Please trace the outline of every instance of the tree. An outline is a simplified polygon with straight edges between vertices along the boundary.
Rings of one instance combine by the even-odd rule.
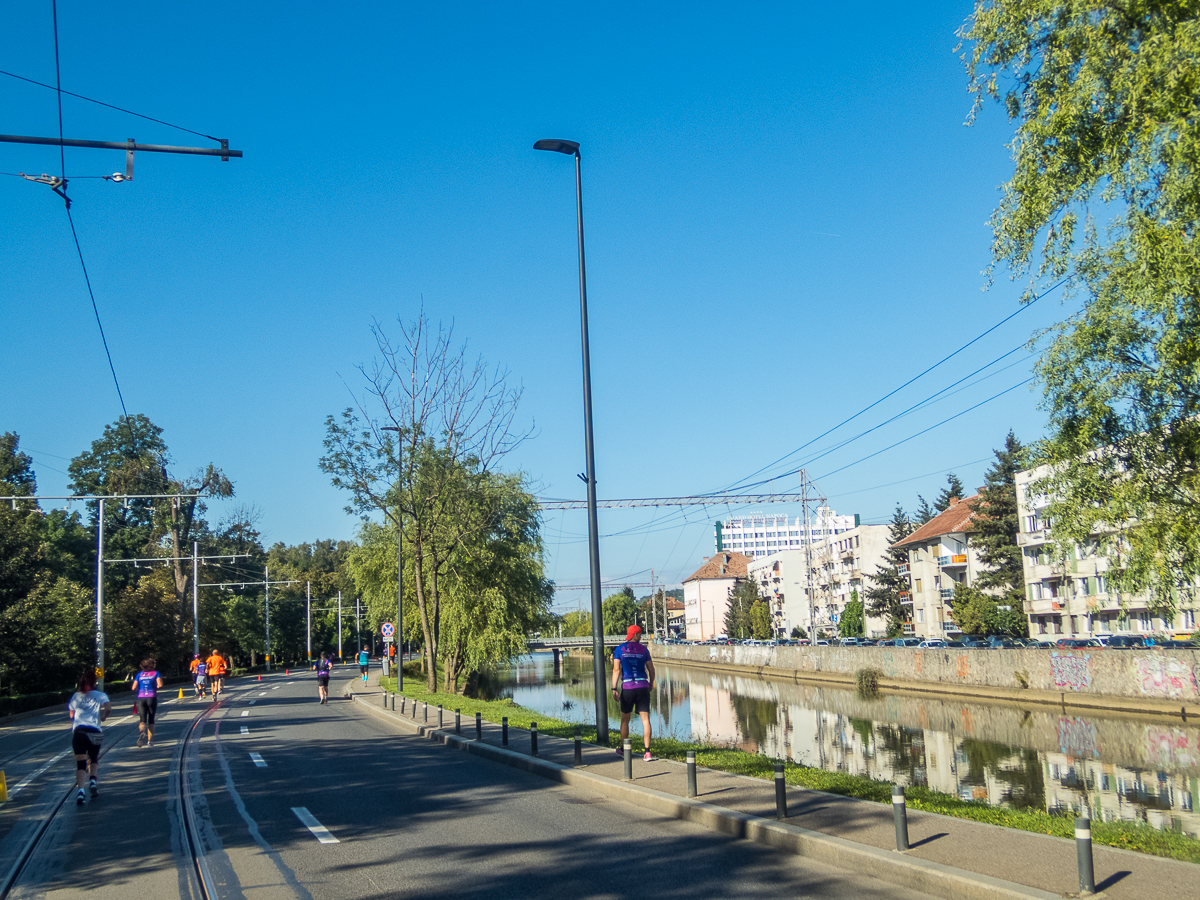
[[[847,603],[839,619],[838,626],[838,634],[843,637],[859,637],[864,636],[865,627],[863,602],[859,599],[857,588],[851,592],[851,598]]]
[[[922,495],[918,494],[918,504],[917,509],[912,518],[912,522],[918,527],[925,524],[934,518],[938,513],[925,499]]]
[[[577,610],[566,613],[563,618],[563,637],[588,637],[592,635],[591,618],[590,613],[583,611]]]
[[[605,635],[623,635],[629,626],[636,623],[639,610],[631,588],[626,587],[621,591],[612,595],[602,602],[602,610],[604,630]]]
[[[1059,554],[1093,537],[1110,557],[1110,585],[1123,592],[1150,591],[1159,607],[1168,608],[1190,593],[1200,570],[1200,347],[1195,337],[1200,320],[1200,192],[1195,188],[1200,131],[1196,97],[1200,88],[1200,35],[1195,4],[1153,0],[1137,3],[1042,3],[1035,0],[982,0],[959,34],[971,45],[964,58],[978,108],[986,98],[1001,101],[1015,126],[1014,170],[992,219],[994,262],[1030,278],[1025,300],[1060,278],[1084,300],[1080,311],[1055,327],[1036,367],[1048,416],[1048,437],[1036,448],[1035,461],[1051,467],[1036,489],[1045,494]]]
[[[749,617],[752,637],[757,640],[765,640],[771,638],[773,632],[770,609],[767,604],[760,598],[751,605]]]
[[[807,637],[807,633],[805,629],[798,625],[793,627],[790,635],[792,639],[802,639]]]
[[[873,584],[866,589],[866,609],[870,616],[886,620],[889,637],[902,633],[903,624],[911,615],[911,607],[904,604],[900,593],[911,592],[908,577],[900,574],[899,567],[907,565],[908,559],[907,549],[897,548],[896,544],[905,539],[913,530],[911,522],[902,507],[898,504],[894,512],[889,533],[889,549],[871,579]]]
[[[960,500],[964,497],[965,491],[963,484],[956,474],[952,472],[947,475],[947,485],[940,492],[933,505],[937,513],[945,512],[951,505],[951,500]],[[921,503],[924,504],[923,497]]]
[[[11,495],[31,496],[37,493],[36,478],[32,468],[32,457],[18,450],[19,436],[11,432],[0,434],[0,485],[3,485],[4,493]]]
[[[728,607],[724,619],[725,634],[732,638],[744,639],[752,634],[753,627],[750,617],[752,606],[761,599],[756,586],[751,580],[744,580],[737,583],[730,591]]]
[[[441,585],[457,552],[489,519],[473,514],[475,485],[497,466],[504,455],[529,435],[514,426],[520,391],[507,387],[505,372],[490,372],[481,358],[469,364],[464,347],[454,348],[452,332],[440,327],[434,333],[422,313],[413,324],[401,324],[403,346],[395,346],[378,323],[373,328],[379,357],[370,369],[361,369],[366,380],[366,397],[339,417],[326,417],[325,453],[319,463],[334,485],[352,494],[346,511],[359,513],[366,520],[378,512],[395,526],[402,522],[408,557],[412,560],[414,599],[426,654],[434,661],[439,659],[443,601]],[[427,669],[427,689],[436,690],[436,665]],[[367,411],[368,402],[378,413]]]
[[[1025,449],[1011,431],[1007,435],[1004,448],[995,451],[996,460],[985,474],[985,483],[974,509],[972,543],[979,549],[980,561],[987,567],[976,576],[975,585],[993,595],[1001,604],[1023,609],[1025,588],[1022,552],[1016,540],[1020,529],[1015,482],[1016,473],[1024,467]]]
[[[976,587],[958,583],[955,587],[955,595],[951,603],[955,622],[964,634],[983,636],[994,635],[1022,635],[1027,631],[1023,606],[1014,606],[1003,602]]]

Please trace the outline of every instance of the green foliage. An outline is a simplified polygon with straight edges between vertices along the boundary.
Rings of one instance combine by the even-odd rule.
[[[1026,634],[1027,626],[1016,624],[1013,612],[1019,611],[1021,622],[1025,620],[1024,612],[1025,584],[1021,549],[1016,541],[1020,528],[1014,475],[1024,467],[1025,449],[1010,430],[1004,448],[995,451],[996,460],[985,475],[985,483],[974,509],[972,543],[979,549],[980,561],[987,567],[976,576],[975,583],[995,598],[997,605],[1011,607],[1011,611],[998,611],[997,633],[1012,634]],[[986,633],[970,631],[966,633]]]
[[[1196,98],[1200,91],[1200,24],[1194,4],[1152,0],[1135,4],[1051,3],[1040,0],[983,0],[960,33],[971,46],[965,59],[977,103],[989,97],[1001,101],[1016,126],[1013,173],[993,218],[993,259],[1020,273],[1032,272],[1028,297],[1046,281],[1067,276],[1084,301],[1080,311],[1054,328],[1037,367],[1048,415],[1048,438],[1037,448],[1036,461],[1050,465],[1049,476],[1036,487],[1050,499],[1047,511],[1060,556],[1093,537],[1110,557],[1109,583],[1121,592],[1151,591],[1158,606],[1168,609],[1191,592],[1200,568],[1200,376],[1200,255],[1198,251],[1200,130]]]
[[[563,617],[563,637],[587,637],[592,635],[591,615],[587,612],[578,610],[566,613]]]
[[[1026,618],[1021,604],[1014,606],[1006,602],[1007,598],[999,599],[977,588],[958,582],[955,587],[955,595],[951,603],[955,622],[964,634],[983,636],[997,635],[1018,636],[1027,634]],[[1011,606],[1008,610],[1001,609],[1002,606]]]
[[[753,635],[753,623],[751,619],[751,611],[755,603],[761,601],[757,586],[749,579],[737,583],[731,590],[729,596],[729,604],[724,619],[724,633],[734,639],[745,639]]]
[[[752,604],[749,617],[752,635],[753,639],[762,640],[768,639],[773,636],[773,632],[770,609],[764,601],[760,599]]]
[[[909,578],[900,574],[898,566],[907,564],[907,550],[894,545],[903,540],[913,531],[912,523],[899,503],[894,512],[889,533],[889,549],[874,575],[870,579],[872,583],[865,591],[866,609],[868,615],[886,620],[889,636],[894,636],[902,632],[902,623],[910,616],[911,607],[905,607],[899,594],[910,590]]]
[[[865,625],[863,604],[859,597],[858,590],[854,589],[851,594],[851,598],[839,617],[838,628],[839,635],[843,637],[859,637],[864,636]]]
[[[933,506],[938,514],[949,509],[952,500],[961,500],[965,495],[965,489],[961,481],[955,473],[951,472],[947,477],[947,485],[943,488],[934,502]]]
[[[802,639],[807,637],[807,633],[805,629],[798,625],[793,627],[791,634],[791,639]]]
[[[26,692],[73,685],[82,668],[91,666],[94,656],[95,610],[93,594],[90,590],[64,577],[41,577],[27,594],[0,612],[0,686],[7,691]]]
[[[925,499],[925,498],[918,493],[918,506],[912,518],[912,523],[918,527],[925,524],[934,518],[939,513]]]
[[[605,635],[624,635],[628,627],[638,621],[639,609],[631,588],[626,587],[621,591],[612,595],[602,601],[602,611],[604,630]]]
[[[879,681],[884,677],[884,673],[876,667],[865,667],[855,671],[856,688],[859,695],[868,698],[878,695]]]

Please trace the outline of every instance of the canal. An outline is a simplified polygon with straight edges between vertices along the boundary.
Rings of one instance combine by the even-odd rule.
[[[908,785],[921,785],[960,797],[1004,806],[1090,814],[1094,819],[1138,821],[1200,837],[1200,726],[1190,721],[1085,713],[1038,705],[963,702],[959,697],[901,694],[864,698],[853,690],[710,672],[700,668],[657,664],[658,680],[652,695],[652,726],[655,735],[742,749],[819,768]],[[567,657],[556,674],[551,653],[536,653],[488,676],[481,686],[488,699],[510,698],[520,705],[568,722],[593,723],[595,714],[591,660]],[[607,692],[610,728],[619,728],[619,710]]]

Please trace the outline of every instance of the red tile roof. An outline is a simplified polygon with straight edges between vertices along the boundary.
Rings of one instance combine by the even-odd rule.
[[[740,553],[724,551],[716,554],[684,581],[686,583],[695,580],[700,580],[730,578],[747,578],[747,566],[752,561],[752,557]]]
[[[981,498],[977,494],[952,504],[947,510],[923,525],[907,537],[892,546],[899,547],[922,542],[947,534],[959,532],[970,532],[974,530],[971,521],[976,512],[975,506]]]

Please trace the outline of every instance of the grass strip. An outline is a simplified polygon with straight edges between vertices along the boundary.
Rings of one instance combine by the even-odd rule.
[[[969,801],[925,787],[906,787],[907,805],[913,809],[1068,839],[1074,837],[1074,816],[1041,810],[996,807],[980,801]],[[510,699],[491,701],[472,699],[455,693],[427,692],[423,674],[405,667],[405,696],[451,711],[458,709],[471,720],[478,711],[484,719],[497,724],[506,715],[511,726],[528,729],[535,721],[541,734],[573,739],[577,723],[567,722],[521,707]],[[1191,863],[1200,863],[1200,841],[1173,831],[1159,830],[1147,824],[1122,821],[1092,821],[1092,842]],[[653,753],[661,758],[685,761],[687,750],[695,751],[697,764],[715,770],[773,781],[775,759],[741,750],[657,737],[653,742]],[[785,778],[790,785],[891,805],[891,783],[797,764],[785,762]],[[583,724],[582,740],[596,744],[596,727]],[[396,692],[396,678],[380,678],[381,687],[390,692]],[[621,740],[616,730],[609,730],[609,745],[616,748]],[[631,735],[636,753],[643,752],[641,735]]]

